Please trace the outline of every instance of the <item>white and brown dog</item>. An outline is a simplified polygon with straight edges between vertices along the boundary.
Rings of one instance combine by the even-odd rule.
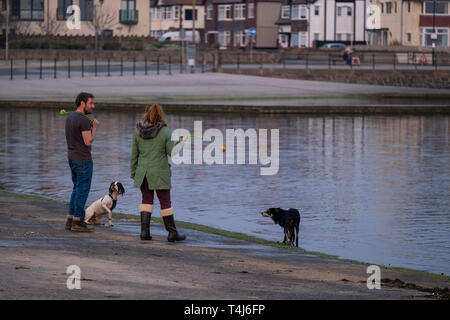
[[[112,220],[112,210],[116,207],[118,196],[124,194],[125,190],[122,184],[118,180],[111,183],[109,190],[109,194],[96,201],[89,206],[86,210],[85,221],[88,224],[101,225],[105,224],[97,221],[102,216],[108,213],[108,222],[110,227],[113,227]]]

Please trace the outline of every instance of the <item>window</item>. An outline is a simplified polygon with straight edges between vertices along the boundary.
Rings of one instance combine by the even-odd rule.
[[[222,47],[225,47],[231,44],[231,32],[229,31],[221,31],[220,33],[219,31],[219,35],[218,39],[219,43]]]
[[[206,19],[208,20],[212,20],[213,18],[213,7],[214,9],[213,5],[209,5],[207,6]]]
[[[36,20],[43,21],[44,19],[44,1],[40,0],[20,0],[20,2],[18,2],[19,6],[19,18],[22,20]]]
[[[299,34],[297,33],[292,33],[291,38],[291,47],[298,47],[299,45]]]
[[[249,3],[248,6],[248,18],[252,18],[256,17],[254,15],[254,3]]]
[[[306,47],[307,45],[307,36],[306,32],[302,32],[300,33],[299,46],[302,47]]]
[[[339,33],[335,36],[338,38],[336,38],[338,41],[342,41],[342,34]]]
[[[411,11],[411,3],[408,1],[407,9],[410,14]]]
[[[436,31],[437,38],[434,40],[437,46],[449,46],[449,29],[441,28],[437,28]],[[433,33],[433,28],[427,28],[423,29],[423,45],[430,46],[432,45],[433,41],[432,37],[431,36]]]
[[[319,15],[319,8],[321,7],[317,6],[314,6],[314,15],[317,16]]]
[[[81,0],[79,1],[80,13],[80,20],[85,21],[92,21],[93,19],[93,0]]]
[[[314,34],[313,37],[314,35],[314,40],[319,40],[319,33],[314,33]]]
[[[245,18],[245,4],[235,4],[234,7],[234,19],[237,20],[244,20]]]
[[[396,14],[397,12],[397,2],[394,2],[394,10]]]
[[[337,16],[342,16],[342,7],[337,7]]]
[[[6,1],[8,0],[2,0],[1,10],[4,11],[6,11],[7,7],[6,9]]]
[[[135,10],[135,0],[122,0],[121,3],[121,9],[124,10]]]
[[[225,31],[225,37],[226,43],[227,45],[231,44],[231,31]]]
[[[283,19],[289,19],[290,17],[290,6],[282,6],[281,17]]]
[[[172,16],[173,20],[179,20],[179,16],[180,8],[179,6],[172,6]]]
[[[381,13],[384,13],[384,3],[381,3]]]
[[[238,32],[234,32],[234,46],[245,46],[245,32],[243,31],[236,31]]]
[[[351,41],[351,34],[347,33],[346,36],[346,41]]]
[[[300,9],[300,19],[306,19],[307,17],[307,7],[305,6],[301,6]]]
[[[386,5],[386,14],[391,14],[392,12],[392,2],[387,2]]]
[[[308,19],[307,18],[307,10],[306,6],[297,5],[293,5],[292,8],[292,20]]]
[[[410,42],[411,42],[411,33],[407,33],[407,41]]]
[[[151,8],[152,19],[155,20],[161,20],[161,9],[163,8],[157,7],[153,8]]]
[[[347,7],[347,16],[352,16],[352,7]]]
[[[280,42],[283,46],[283,47],[287,47],[288,45],[288,35],[286,34],[280,34],[279,40]]]
[[[193,19],[192,9],[185,9],[185,13],[184,18],[185,21],[192,21]],[[198,11],[196,8],[195,13],[195,20],[198,20]]]
[[[292,20],[298,20],[299,18],[299,5],[293,5],[292,8]]]
[[[436,2],[435,8],[434,6],[434,2],[432,1],[426,1],[424,6],[425,14],[448,14],[448,3],[446,2]]]
[[[172,8],[170,7],[163,7],[162,10],[163,11],[162,14],[162,19],[165,20],[171,20],[172,18]]]
[[[112,37],[113,35],[113,30],[109,29],[106,29],[102,31],[102,36],[107,37]]]
[[[218,8],[218,21],[231,20],[231,5],[219,5]]]
[[[56,20],[66,20],[67,10],[67,9],[71,4],[72,6],[72,0],[58,0],[57,14],[56,18],[58,19]]]

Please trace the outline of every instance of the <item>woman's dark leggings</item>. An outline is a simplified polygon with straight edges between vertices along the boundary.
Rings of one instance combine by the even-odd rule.
[[[142,198],[142,204],[153,204],[154,202],[154,190],[149,190],[148,185],[146,178],[144,178],[144,180],[141,186]],[[156,193],[160,203],[161,209],[166,209],[171,208],[170,189],[166,190],[156,190]]]

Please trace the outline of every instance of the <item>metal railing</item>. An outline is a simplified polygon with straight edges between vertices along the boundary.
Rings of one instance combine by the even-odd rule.
[[[351,58],[346,59],[342,52],[301,51],[303,52],[289,52],[270,55],[266,53],[255,53],[251,56],[248,52],[236,53],[219,52],[219,68],[261,68],[306,69],[350,69],[381,70],[450,70],[450,53],[432,52],[356,52]]]
[[[29,79],[68,78],[76,77],[121,76],[153,75],[179,73],[220,71],[224,69],[288,69],[292,72],[308,69],[343,70],[419,70],[450,71],[450,54],[446,53],[415,52],[395,53],[366,52],[356,53],[357,59],[352,59],[351,63],[345,60],[341,53],[333,52],[312,52],[281,54],[253,53],[251,58],[247,52],[237,53],[218,52],[214,53],[197,53],[195,68],[188,67],[185,60],[178,54],[169,55],[165,54],[151,54],[147,56],[113,59],[86,59],[82,57],[75,59],[68,58],[64,59],[13,59],[0,61],[0,78],[8,77],[12,80],[19,78]]]
[[[180,74],[194,72],[202,72],[213,71],[214,65],[211,60],[207,55],[201,55],[197,57],[196,66],[192,69],[186,66],[186,63],[182,63],[181,57],[173,55],[153,55],[150,57],[144,56],[143,60],[135,57],[127,59],[122,58],[118,59],[108,59],[100,60],[96,58],[89,60],[83,58],[77,59],[68,58],[63,60],[59,59],[44,60],[43,58],[37,59],[25,59],[19,60],[11,59],[0,65],[0,78],[9,77],[10,80],[19,79],[68,79],[76,77],[82,78],[89,77],[102,77],[125,76],[172,75],[176,73]]]

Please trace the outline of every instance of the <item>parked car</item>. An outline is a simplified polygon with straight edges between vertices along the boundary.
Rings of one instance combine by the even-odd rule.
[[[193,37],[193,32],[191,31],[185,31],[185,36],[183,40],[180,36],[180,32],[178,31],[174,31],[176,32],[167,32],[162,35],[158,40],[159,42],[163,42],[167,40],[174,41],[192,41]],[[196,43],[200,43],[200,34],[197,30],[195,33],[195,41]]]
[[[323,45],[319,48],[345,48],[346,46],[345,44],[341,43],[328,43]]]

